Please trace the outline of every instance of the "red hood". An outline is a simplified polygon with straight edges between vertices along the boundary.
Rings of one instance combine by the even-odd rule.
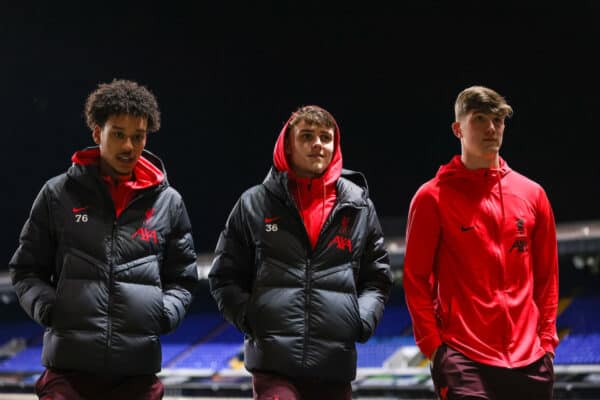
[[[131,189],[142,189],[157,185],[165,180],[163,172],[147,159],[141,156],[134,168],[135,181],[131,181]],[[81,165],[99,165],[100,152],[98,147],[94,147],[75,152],[71,158],[73,163]]]
[[[452,158],[450,162],[439,167],[436,176],[443,182],[448,179],[456,178],[479,179],[492,176],[498,176],[503,177],[511,171],[511,169],[505,161],[500,156],[499,161],[499,168],[483,168],[471,170],[466,168],[462,162],[460,155],[457,155]]]
[[[336,121],[334,120],[335,127],[334,144],[334,153],[330,164],[321,177],[313,179],[313,183],[316,180],[322,180],[325,186],[330,186],[335,184],[341,175],[342,165],[342,158],[340,142],[340,131]],[[289,177],[295,180],[301,179],[297,177],[291,169],[285,154],[284,146],[286,133],[290,122],[293,118],[295,114],[292,114],[281,130],[275,145],[273,155],[273,162],[276,169],[282,172],[287,172]]]
[[[288,173],[288,188],[293,196],[305,226],[313,250],[318,240],[321,229],[327,217],[333,208],[337,198],[336,183],[341,175],[342,165],[342,156],[340,148],[340,130],[335,120],[334,151],[330,164],[321,176],[317,178],[301,178],[296,176],[289,165],[284,148],[286,132],[290,122],[294,115],[293,113],[282,129],[275,145],[273,159],[275,167],[279,171]]]

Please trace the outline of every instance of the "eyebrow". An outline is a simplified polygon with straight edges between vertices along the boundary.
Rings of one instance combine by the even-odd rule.
[[[126,128],[121,126],[115,125],[114,124],[112,128],[115,129],[121,130],[125,130]],[[139,133],[146,132],[146,130],[139,128],[134,131],[139,132],[141,132]]]
[[[313,129],[309,128],[305,128],[298,131],[301,133],[305,132],[314,133],[324,134],[329,134],[334,137],[334,133],[327,129],[321,129],[315,128]]]

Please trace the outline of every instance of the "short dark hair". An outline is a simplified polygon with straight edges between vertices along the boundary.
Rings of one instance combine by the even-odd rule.
[[[98,85],[97,89],[88,96],[85,105],[84,113],[88,127],[93,130],[96,125],[102,127],[111,116],[126,114],[136,116],[147,117],[148,121],[148,132],[156,132],[160,127],[160,113],[155,96],[145,87],[135,82],[127,80],[119,80],[115,79],[110,83],[102,83]]]
[[[473,86],[463,90],[457,97],[455,104],[455,118],[457,121],[472,111],[478,111],[492,114],[504,117],[511,117],[513,112],[512,107],[506,102],[505,98],[492,89],[482,86]]]

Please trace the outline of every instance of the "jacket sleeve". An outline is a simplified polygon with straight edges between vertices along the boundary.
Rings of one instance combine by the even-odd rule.
[[[361,258],[361,263],[359,271],[357,288],[359,309],[360,315],[362,322],[362,331],[358,341],[365,342],[371,337],[384,311],[384,306],[388,299],[392,286],[392,277],[388,253],[384,247],[384,240],[382,230],[373,203],[369,199],[368,212],[368,229],[367,244],[363,255]]]
[[[186,208],[181,198],[175,208],[173,229],[167,240],[165,256],[162,264],[161,279],[163,287],[163,302],[164,310],[163,333],[171,332],[181,323],[193,299],[193,295],[198,283],[198,275],[195,252],[191,229],[191,225]]]
[[[534,296],[534,300],[540,313],[538,331],[542,347],[548,352],[553,353],[559,341],[556,330],[556,321],[558,305],[558,264],[556,231],[553,213],[545,192],[541,190],[538,202],[535,226],[532,236],[532,252]]]
[[[46,184],[40,192],[34,202],[29,217],[25,223],[19,238],[19,245],[17,249],[9,263],[9,273],[17,296],[22,307],[31,318],[43,326],[49,326],[51,322],[52,312],[56,297],[56,292],[51,280],[53,275],[56,249],[55,236],[51,228],[50,215],[50,205],[48,188]]]
[[[440,230],[440,224],[438,211],[435,199],[422,188],[416,194],[411,202],[407,223],[406,242],[403,275],[403,284],[407,305],[412,319],[415,341],[424,355],[430,358],[433,352],[442,344],[442,340],[437,323],[434,307],[434,301],[435,295],[434,290],[433,267],[439,240]]]
[[[246,309],[250,296],[254,272],[254,247],[246,231],[241,200],[239,200],[228,217],[225,228],[220,235],[215,251],[215,255],[209,276],[209,282],[211,293],[224,317],[228,321],[238,328],[241,332],[251,334],[245,318]]]

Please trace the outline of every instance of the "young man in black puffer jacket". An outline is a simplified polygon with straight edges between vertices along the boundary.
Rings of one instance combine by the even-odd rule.
[[[161,348],[159,336],[175,329],[182,320],[190,304],[198,278],[190,222],[180,194],[168,184],[166,173],[160,159],[144,149],[147,133],[157,131],[160,125],[160,116],[155,96],[144,87],[130,81],[116,80],[99,86],[87,99],[85,113],[96,146],[76,152],[72,158],[73,163],[67,172],[47,181],[37,197],[20,236],[20,244],[9,264],[12,281],[21,305],[30,317],[45,327],[42,362],[46,369],[36,383],[36,392],[40,399],[161,399],[165,388],[155,375],[161,368]]]
[[[305,106],[296,111],[282,129],[274,149],[274,165],[263,183],[246,191],[237,202],[218,241],[215,258],[209,277],[211,291],[225,317],[245,334],[245,366],[253,375],[255,399],[352,399],[351,383],[356,373],[356,355],[355,342],[364,342],[372,335],[381,316],[392,284],[388,255],[384,248],[381,228],[363,176],[359,173],[343,170],[339,128],[330,113],[318,106]]]

